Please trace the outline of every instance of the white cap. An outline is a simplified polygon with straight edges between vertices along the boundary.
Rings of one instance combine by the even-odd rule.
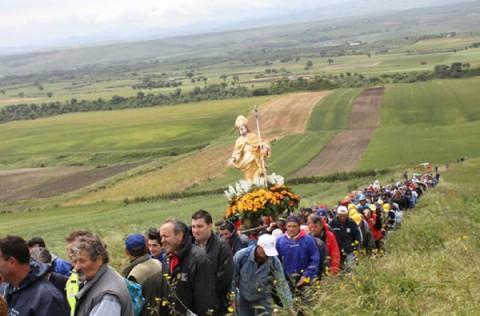
[[[339,215],[348,215],[348,211],[346,207],[344,206],[340,206],[339,208],[338,206],[337,213]]]
[[[265,252],[266,256],[276,256],[279,254],[278,253],[275,246],[276,240],[277,239],[273,236],[268,234],[264,234],[259,237],[257,244],[257,246],[261,246]]]

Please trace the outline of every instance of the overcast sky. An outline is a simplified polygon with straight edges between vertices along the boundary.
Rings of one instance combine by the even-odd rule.
[[[226,24],[248,18],[257,17],[266,14],[286,14],[312,8],[326,3],[345,2],[345,0],[0,0],[0,54],[3,47],[33,47],[49,43],[56,43],[74,38],[88,38],[92,37],[110,39],[114,36],[121,37],[128,35],[142,34],[142,31],[154,29],[165,30],[182,27],[192,24],[204,27],[221,23]]]

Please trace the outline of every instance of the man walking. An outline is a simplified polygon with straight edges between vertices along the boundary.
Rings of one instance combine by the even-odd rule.
[[[48,266],[35,260],[30,260],[29,248],[26,242],[21,237],[13,236],[8,236],[0,240],[0,275],[2,278],[2,283],[0,286],[0,295],[6,298],[10,315],[33,316],[69,316],[69,308],[64,295],[57,290],[54,285],[44,277],[48,270]]]
[[[275,247],[276,238],[271,235],[265,234],[259,237],[257,245],[250,246],[239,251],[234,257],[234,273],[232,285],[232,291],[235,295],[235,299],[238,316],[271,315],[273,310],[272,305],[272,294],[275,283],[276,293],[282,302],[283,308],[293,310],[291,294],[284,276],[282,265],[277,257],[278,253]]]
[[[360,231],[355,221],[348,216],[348,211],[346,207],[340,206],[337,210],[337,216],[331,221],[330,225],[336,236],[337,240],[341,253],[341,265],[340,269],[345,270],[349,266],[354,266],[356,258],[354,251],[361,245],[362,239]]]
[[[125,241],[125,252],[129,259],[130,263],[122,272],[122,276],[141,285],[142,289],[142,295],[145,299],[145,304],[140,315],[145,316],[151,315],[151,311],[157,308],[156,298],[161,297],[161,286],[163,282],[162,273],[162,265],[159,260],[150,258],[146,245],[145,238],[142,234],[130,234]]]
[[[160,233],[162,240],[162,245],[165,249],[167,254],[162,266],[162,272],[167,280],[162,287],[162,303],[167,309],[164,314],[175,313],[183,315],[188,315],[188,313],[194,313],[198,315],[208,315],[217,313],[218,307],[218,299],[215,290],[215,273],[213,265],[205,252],[193,244],[191,237],[188,233],[188,228],[186,224],[177,219],[169,219],[164,222],[160,228]]]
[[[298,216],[294,215],[290,215],[287,219],[287,232],[277,240],[276,248],[283,263],[283,267],[285,276],[289,282],[292,290],[296,292],[304,286],[309,284],[316,276],[320,260],[319,253],[315,242],[314,237],[308,235],[305,231],[300,228],[300,220]]]
[[[213,233],[213,221],[211,215],[205,210],[199,210],[192,215],[192,230],[193,240],[196,246],[205,250],[214,267],[215,275],[215,288],[219,302],[219,313],[224,314],[228,313],[229,300],[228,296],[233,276],[233,260],[230,248],[227,242],[217,235]]]
[[[74,268],[77,272],[80,280],[85,280],[83,286],[76,295],[76,301],[75,316],[133,316],[133,310],[131,298],[125,282],[122,277],[108,266],[109,256],[105,245],[99,237],[93,234],[89,236],[81,236],[77,237],[71,246],[71,252]]]

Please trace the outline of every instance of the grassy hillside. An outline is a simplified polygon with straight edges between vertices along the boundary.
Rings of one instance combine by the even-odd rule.
[[[389,235],[387,243],[388,254],[376,260],[362,259],[354,274],[341,278],[327,278],[323,280],[308,315],[328,314],[333,315],[387,315],[394,314],[409,315],[413,314],[430,315],[442,314],[465,315],[474,315],[480,312],[478,305],[480,277],[478,262],[480,258],[480,244],[477,237],[480,224],[479,198],[476,193],[480,190],[477,177],[480,170],[480,160],[470,160],[462,164],[452,164],[449,170],[442,173],[440,185],[425,195],[416,209],[406,215],[402,228]],[[17,234],[28,238],[38,235],[44,237],[51,250],[65,257],[64,236],[74,229],[88,229],[99,233],[107,243],[113,266],[118,269],[128,264],[123,249],[123,240],[130,233],[143,231],[150,226],[158,227],[165,218],[175,216],[189,222],[191,213],[200,208],[205,208],[213,214],[215,219],[221,217],[226,205],[226,198],[221,195],[206,196],[125,206],[121,203],[104,203],[9,214],[1,214],[0,229],[4,234]],[[292,188],[302,197],[302,206],[309,206],[314,203],[324,203],[332,205],[343,197],[352,185],[362,186],[374,180],[366,178],[343,182],[323,183],[312,185],[297,185]],[[381,183],[388,183],[401,178],[402,169],[390,173],[379,179]]]
[[[480,298],[480,271],[478,264],[480,257],[480,243],[478,237],[478,231],[480,227],[480,210],[478,206],[480,201],[476,193],[480,188],[478,180],[480,160],[452,166],[441,178],[441,184],[423,197],[418,207],[406,216],[401,229],[389,235],[387,242],[387,254],[379,260],[369,260],[363,259],[353,275],[343,278],[330,279],[325,281],[316,297],[318,302],[313,310],[313,314],[338,315],[474,315],[480,313],[478,302]]]
[[[398,164],[430,162],[440,164],[450,161],[454,161],[463,156],[480,158],[480,109],[477,105],[480,98],[478,87],[480,83],[480,78],[476,78],[457,80],[442,80],[413,84],[389,85],[386,90],[381,109],[381,127],[376,130],[367,149],[359,164],[360,169],[382,168]]]
[[[331,94],[321,101],[319,105],[315,107],[308,124],[308,130],[318,132],[348,129],[350,114],[352,106],[356,98],[364,90],[359,88],[353,88],[351,89],[340,89]]]
[[[240,113],[245,113],[252,109],[254,105],[264,103],[269,98],[250,98],[225,101],[206,102],[195,104],[104,112],[81,113],[65,115],[31,121],[19,121],[0,125],[0,159],[7,163],[23,158],[46,156],[44,163],[49,164],[59,156],[80,154],[80,160],[85,159],[81,154],[92,157],[96,154],[107,153],[128,153],[169,150],[193,147],[207,144],[214,139],[233,131],[233,118]],[[75,162],[88,164],[88,160]]]

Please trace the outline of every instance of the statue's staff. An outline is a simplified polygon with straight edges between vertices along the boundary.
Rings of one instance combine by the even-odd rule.
[[[257,131],[259,144],[259,148],[261,162],[262,172],[264,176],[265,186],[266,187],[268,186],[267,175],[264,158],[263,155],[263,148],[260,131],[259,121],[258,114],[257,105],[255,105],[255,109],[254,107],[256,121]]]

